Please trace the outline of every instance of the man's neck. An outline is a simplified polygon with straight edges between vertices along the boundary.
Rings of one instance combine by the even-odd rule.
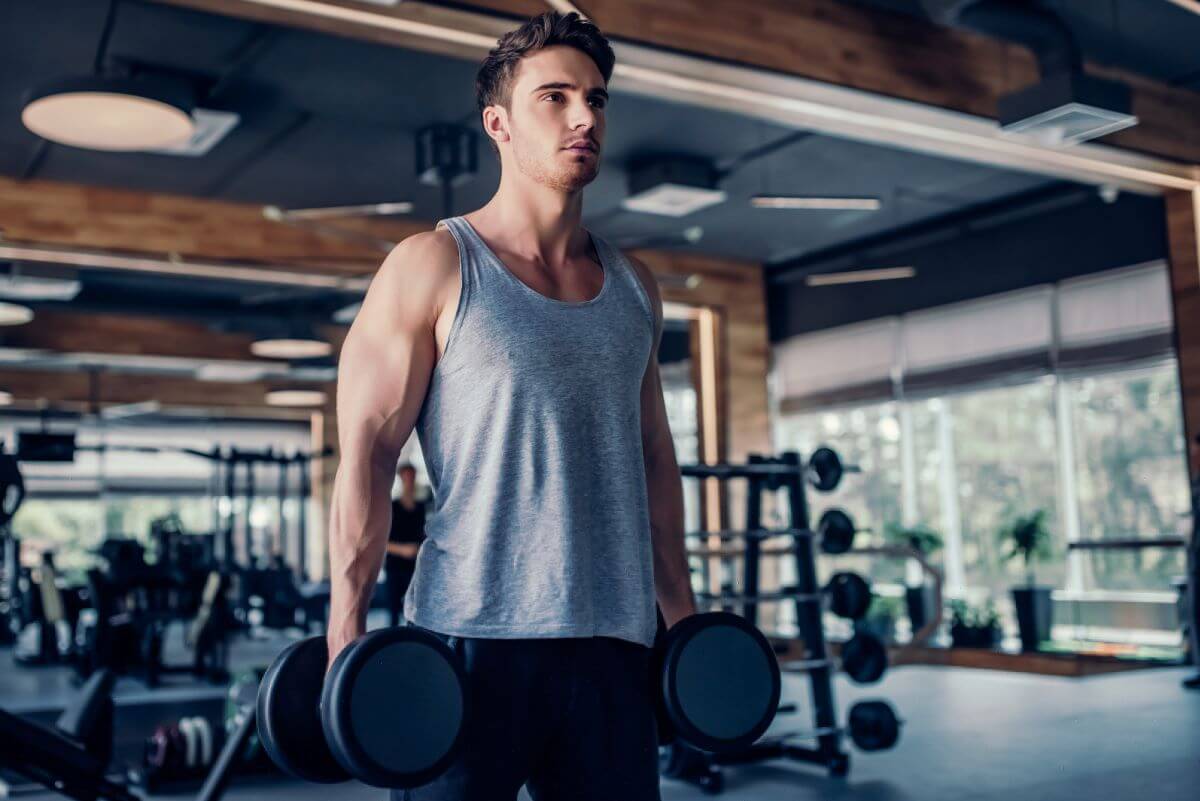
[[[549,266],[562,265],[573,259],[590,256],[589,240],[582,226],[582,192],[565,193],[528,181],[502,181],[500,188],[487,204],[467,216],[474,227],[489,241],[524,260]]]

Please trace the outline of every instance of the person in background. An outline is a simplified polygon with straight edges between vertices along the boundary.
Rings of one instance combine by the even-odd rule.
[[[424,535],[426,511],[424,502],[416,498],[416,470],[410,462],[402,462],[396,470],[402,484],[400,496],[392,501],[392,519],[386,553],[386,579],[390,625],[396,626],[401,624],[405,595],[414,573],[416,557]]]

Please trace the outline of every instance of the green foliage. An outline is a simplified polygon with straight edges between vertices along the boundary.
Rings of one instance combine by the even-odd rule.
[[[942,536],[936,531],[922,524],[911,527],[905,527],[895,522],[889,522],[884,529],[885,540],[890,543],[911,547],[926,555],[931,554],[941,549],[944,544]]]
[[[871,620],[898,620],[905,612],[904,601],[899,597],[875,595],[867,612],[866,619]]]
[[[1029,583],[1033,584],[1033,565],[1038,562],[1047,562],[1053,558],[1052,535],[1046,523],[1046,509],[1038,509],[1030,514],[1017,516],[998,531],[997,536],[1002,546],[1007,547],[1007,551],[1002,553],[1002,558],[1006,561],[1011,561],[1018,557],[1022,559],[1029,576]]]
[[[949,601],[947,605],[951,614],[951,626],[964,626],[972,628],[998,628],[1000,624],[1000,616],[993,602],[989,600],[982,604],[974,605],[960,599]]]

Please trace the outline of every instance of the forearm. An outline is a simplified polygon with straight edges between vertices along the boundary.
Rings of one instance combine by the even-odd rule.
[[[337,471],[332,499],[329,532],[331,581],[330,616],[328,630],[332,652],[365,632],[367,614],[383,559],[391,515],[389,499],[390,471],[345,460]]]
[[[684,538],[684,507],[681,475],[672,449],[660,449],[660,453],[646,460],[646,469],[654,563],[654,578],[657,599],[668,627],[696,612],[696,602],[692,589]]]

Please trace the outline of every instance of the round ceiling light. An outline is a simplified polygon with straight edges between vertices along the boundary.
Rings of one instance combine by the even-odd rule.
[[[64,145],[108,151],[132,151],[170,146],[185,141],[192,135],[195,126],[191,114],[195,102],[192,91],[185,84],[153,78],[138,79],[90,76],[62,79],[37,88],[31,95],[22,112],[22,121],[30,131],[44,138]]]
[[[0,391],[0,406],[7,406],[13,404],[13,397],[11,393],[6,391]]]
[[[330,355],[333,349],[331,344],[321,340],[302,338],[276,338],[254,341],[250,347],[251,351],[254,355],[264,358],[291,360],[318,358]]]
[[[318,390],[275,390],[266,393],[266,403],[273,406],[300,407],[319,406],[324,404],[327,396],[325,392]]]
[[[33,310],[26,306],[14,303],[0,302],[0,326],[11,326],[24,324],[30,322],[34,316]]]

